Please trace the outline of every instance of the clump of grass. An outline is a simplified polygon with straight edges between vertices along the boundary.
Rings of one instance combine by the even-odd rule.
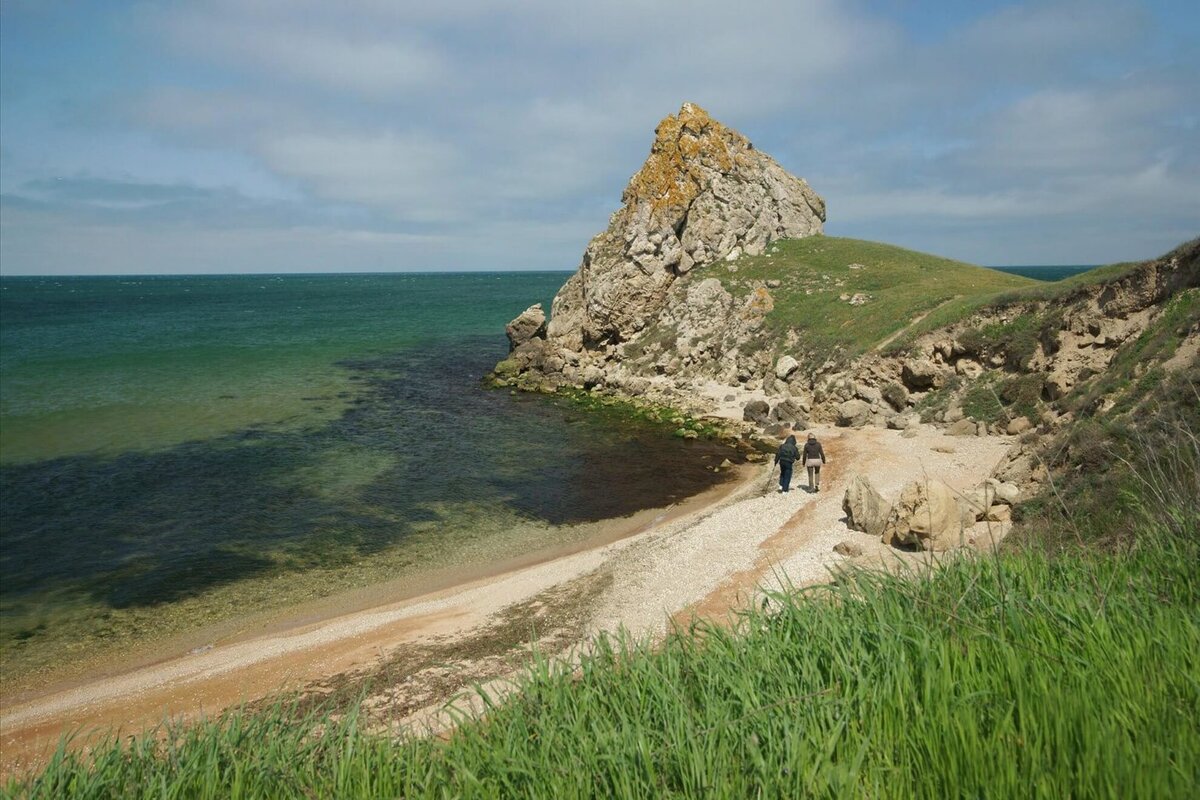
[[[998,398],[1010,409],[1012,417],[1023,416],[1035,424],[1041,420],[1041,409],[1040,405],[1045,381],[1041,373],[1029,373],[1008,378],[1000,382],[997,388]]]
[[[989,374],[970,384],[962,398],[962,409],[967,416],[973,419],[991,424],[1007,420],[1007,413],[996,392],[994,382]]]

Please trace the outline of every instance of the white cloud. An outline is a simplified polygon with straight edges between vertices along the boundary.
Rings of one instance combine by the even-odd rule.
[[[274,169],[308,183],[322,197],[338,201],[353,202],[387,210],[400,219],[422,222],[450,222],[461,218],[475,203],[467,191],[468,185],[453,182],[455,177],[463,174],[460,156],[453,144],[422,134],[402,134],[387,132],[378,134],[313,135],[297,134],[266,141],[263,146],[265,159]]]
[[[469,265],[487,253],[452,237],[411,239],[412,232],[450,231],[488,243],[494,262],[513,263],[536,247],[538,264],[572,265],[618,203],[622,187],[648,153],[654,125],[686,100],[700,103],[814,185],[830,204],[829,230],[880,239],[898,232],[927,251],[974,242],[982,253],[1010,248],[1022,230],[1060,221],[1057,242],[1077,242],[1081,260],[1101,260],[1095,226],[1111,231],[1156,228],[1166,237],[1200,216],[1200,158],[1195,151],[1200,99],[1194,50],[1184,50],[1186,63],[1165,63],[1154,43],[1188,39],[1180,30],[1160,30],[1140,3],[1029,2],[971,15],[943,35],[920,38],[873,5],[817,0],[575,3],[547,0],[517,2],[397,3],[386,0],[208,0],[187,5],[139,6],[148,50],[169,67],[126,92],[105,121],[162,143],[160,157],[193,166],[195,185],[235,185],[240,192],[290,201],[323,243],[335,238],[313,219],[352,231],[342,250],[393,243],[402,266]],[[85,143],[95,171],[72,171],[86,177],[113,177],[101,139]],[[203,175],[218,162],[256,175],[240,181]],[[181,178],[160,165],[159,180]]]

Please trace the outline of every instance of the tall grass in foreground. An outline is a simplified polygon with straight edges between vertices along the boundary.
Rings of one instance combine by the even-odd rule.
[[[1097,553],[1058,559],[1028,551],[986,560],[957,559],[926,580],[857,572],[816,593],[774,596],[767,608],[746,614],[734,631],[711,626],[678,633],[654,649],[604,637],[575,672],[540,663],[521,692],[491,709],[485,719],[465,722],[449,741],[420,738],[397,741],[363,732],[358,717],[291,719],[285,709],[258,716],[235,713],[221,721],[97,749],[88,760],[62,750],[36,779],[7,787],[8,795],[39,797],[641,797],[670,795],[716,797],[1194,797],[1200,788],[1200,554],[1193,536],[1158,536],[1121,555]]]

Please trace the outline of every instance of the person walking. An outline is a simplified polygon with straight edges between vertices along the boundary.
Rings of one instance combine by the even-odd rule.
[[[809,492],[820,492],[820,473],[821,467],[826,461],[822,445],[817,439],[814,433],[809,433],[803,449],[803,456],[804,464],[807,469],[808,485]]]
[[[775,462],[780,468],[780,492],[785,493],[789,491],[794,463],[800,459],[800,452],[794,435],[789,435],[785,441],[779,448],[775,457]]]

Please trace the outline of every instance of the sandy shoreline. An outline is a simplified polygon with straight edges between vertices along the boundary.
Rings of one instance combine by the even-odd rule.
[[[747,469],[740,480],[625,529],[623,538],[419,596],[348,611],[328,619],[295,616],[268,629],[215,644],[212,648],[49,691],[0,709],[0,772],[13,773],[41,761],[63,732],[120,729],[126,736],[170,717],[190,719],[287,690],[310,689],[388,665],[397,680],[389,689],[390,721],[426,720],[465,685],[511,675],[532,629],[537,631],[543,652],[561,652],[596,632],[622,627],[639,637],[666,631],[672,618],[719,617],[749,598],[757,586],[785,580],[798,587],[821,581],[846,558],[831,551],[835,543],[849,538],[865,548],[857,562],[870,563],[895,557],[874,539],[846,529],[840,504],[846,481],[856,473],[867,474],[885,496],[894,496],[905,482],[924,476],[944,480],[956,489],[968,489],[989,475],[1011,442],[1005,437],[948,438],[936,429],[923,427],[915,439],[877,428],[818,430],[830,458],[820,494],[809,494],[796,486],[786,495],[768,488],[767,465]],[[520,641],[506,642],[518,656],[463,646],[475,637],[485,640],[513,619]]]

